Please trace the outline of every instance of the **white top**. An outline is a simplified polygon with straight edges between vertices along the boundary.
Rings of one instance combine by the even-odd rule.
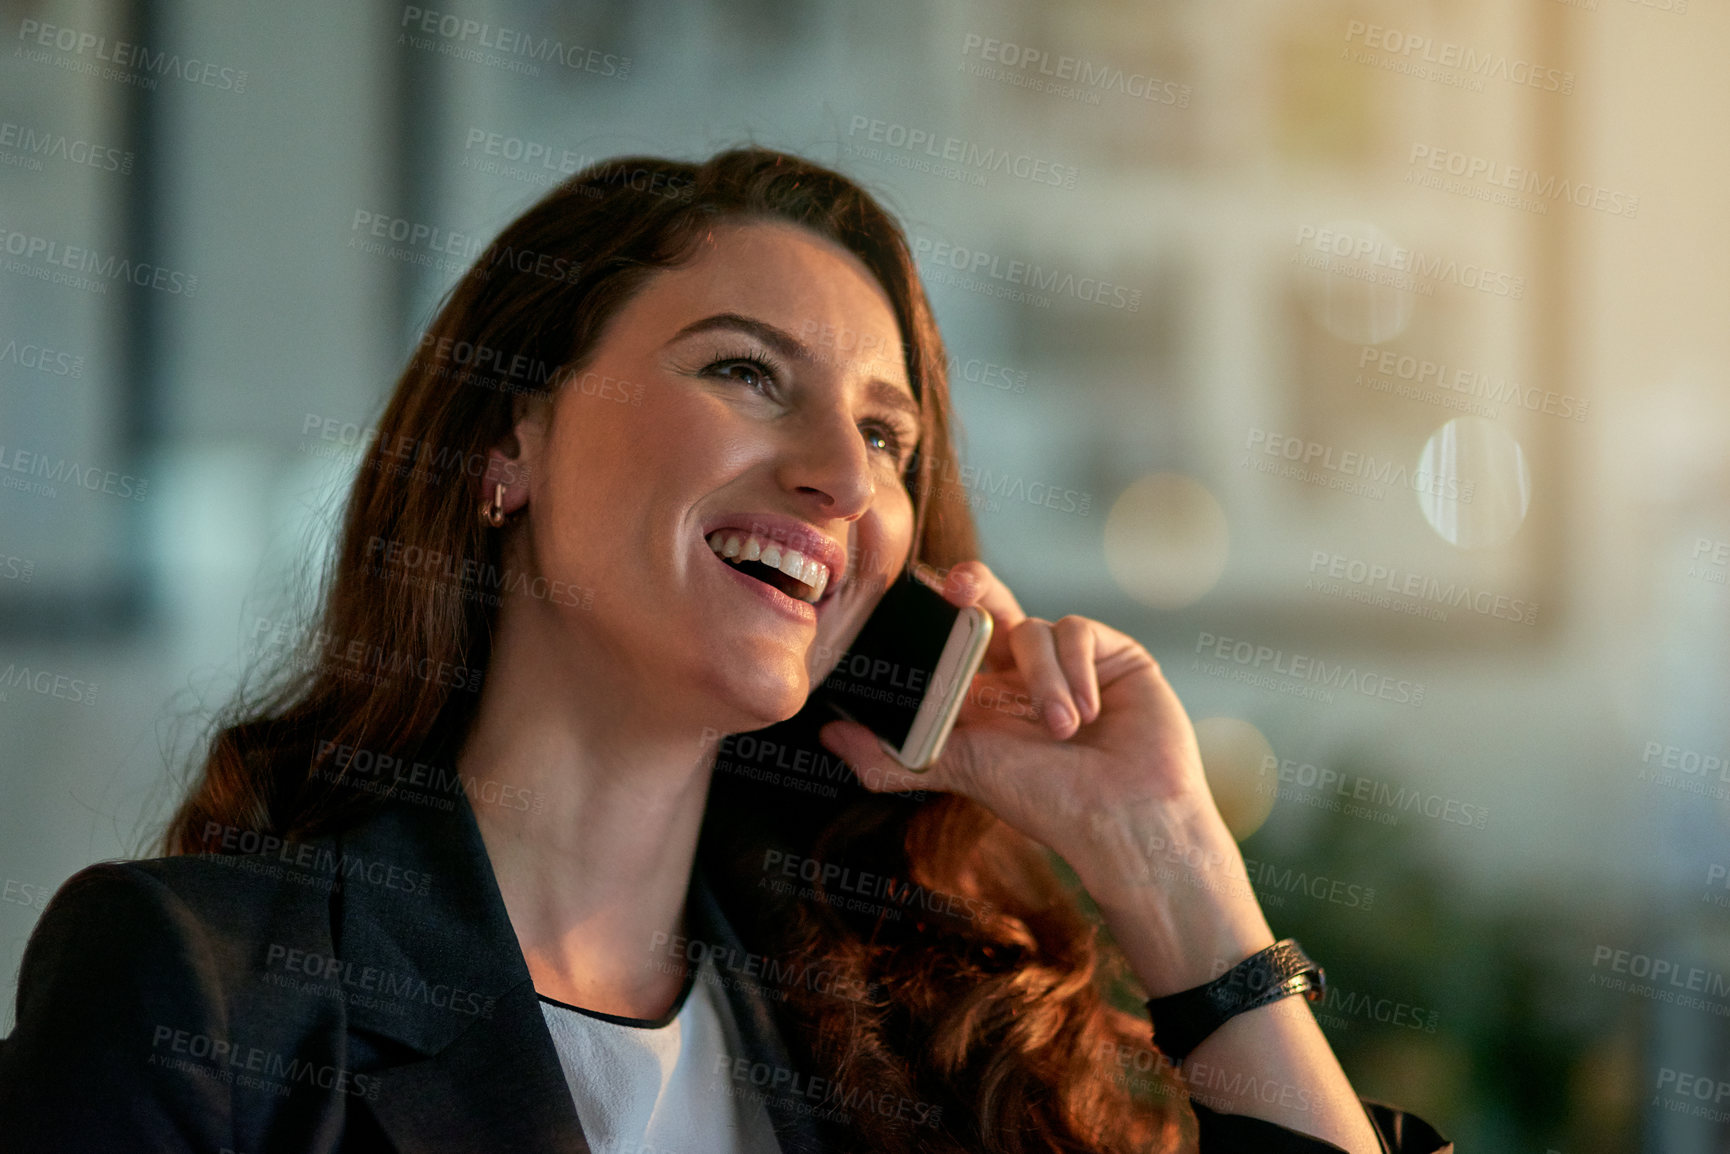
[[[733,1058],[744,1053],[738,1028],[726,998],[718,992],[719,976],[707,957],[668,1018],[657,1021],[612,1017],[541,997],[541,1005],[586,1137],[594,1154],[779,1154],[780,1150],[759,1088],[748,1078],[734,1078]]]

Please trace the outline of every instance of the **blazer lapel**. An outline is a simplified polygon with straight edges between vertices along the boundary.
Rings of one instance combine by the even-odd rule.
[[[368,1102],[378,1122],[401,1151],[430,1154],[470,1154],[477,1150],[523,1151],[532,1154],[590,1154],[591,1147],[584,1136],[533,986],[525,985],[512,990],[499,1000],[492,1018],[477,1021],[433,1057],[380,1071],[377,1098]]]
[[[458,793],[450,810],[394,799],[368,820],[336,836],[346,882],[333,899],[337,954],[358,969],[377,967],[391,995],[349,1006],[349,1029],[405,1045],[422,1057],[377,1069],[377,1096],[362,1099],[400,1150],[434,1154],[492,1148],[534,1154],[590,1154],[572,1098],[468,799]],[[768,1000],[751,983],[723,983],[748,1059],[790,1069],[791,1059]],[[741,953],[745,949],[699,869],[690,887],[687,915],[695,935]],[[766,1105],[783,1149],[790,1154],[822,1154],[826,1148],[813,1122],[785,1096],[769,1096]]]
[[[540,1154],[588,1154],[589,1149],[468,799],[458,792],[448,813],[423,803],[392,800],[374,817],[337,836],[346,881],[336,901],[337,953],[358,970],[370,966],[382,974],[381,996],[349,1006],[349,1029],[405,1045],[423,1057],[377,1070],[377,1095],[362,1099],[400,1151],[437,1153],[494,1149]]]

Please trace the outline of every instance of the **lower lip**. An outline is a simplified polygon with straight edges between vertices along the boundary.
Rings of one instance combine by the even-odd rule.
[[[719,565],[725,569],[730,577],[766,603],[792,619],[815,625],[818,612],[813,604],[795,599],[772,586],[747,575],[715,554],[705,546],[705,550]]]

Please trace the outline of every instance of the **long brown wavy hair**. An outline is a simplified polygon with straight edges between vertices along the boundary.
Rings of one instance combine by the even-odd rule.
[[[350,492],[313,627],[292,631],[291,656],[261,693],[243,692],[221,720],[195,781],[162,837],[163,853],[221,852],[206,830],[242,827],[300,839],[361,820],[380,799],[344,786],[328,752],[348,747],[410,758],[458,748],[475,713],[499,600],[487,587],[502,565],[500,538],[477,519],[475,467],[511,429],[516,395],[552,392],[584,366],[608,321],[652,274],[690,260],[704,231],[722,219],[763,218],[792,222],[833,240],[857,256],[884,286],[901,329],[907,372],[922,411],[921,447],[904,479],[916,507],[914,559],[942,568],[977,555],[974,528],[958,476],[944,348],[901,228],[873,197],[841,174],[785,153],[754,147],[723,152],[698,165],[638,156],[599,163],[563,181],[503,231],[456,284],[397,382]],[[699,857],[753,948],[771,957],[817,959],[836,977],[819,991],[795,982],[783,994],[791,1051],[834,1086],[867,1087],[833,1140],[868,1151],[1175,1151],[1193,1123],[1166,1064],[1135,1086],[1112,1056],[1150,1053],[1146,1020],[1114,1006],[1107,990],[1127,969],[1061,880],[1048,853],[974,803],[950,794],[916,798],[870,794],[843,778],[826,803],[716,772]],[[972,911],[965,917],[852,911],[824,892],[770,895],[763,887],[766,844],[895,882],[885,893],[939,895]],[[451,581],[379,580],[377,542],[439,559]],[[810,717],[767,730],[812,747]],[[942,1109],[887,1110],[869,1105],[892,1100]]]

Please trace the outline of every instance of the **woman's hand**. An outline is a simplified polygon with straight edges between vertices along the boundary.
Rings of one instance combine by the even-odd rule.
[[[955,566],[942,586],[946,599],[959,606],[978,604],[993,615],[993,641],[942,756],[922,775],[897,766],[865,726],[834,722],[822,728],[822,741],[877,791],[926,788],[959,792],[1066,858],[1096,902],[1108,928],[1150,996],[1159,997],[1203,984],[1275,940],[1244,873],[1242,858],[1210,795],[1190,719],[1151,655],[1135,640],[1094,620],[1070,615],[1054,623],[1026,616],[1009,590],[980,561]],[[1380,1148],[1362,1107],[1309,1010],[1300,999],[1285,998],[1233,1018],[1191,1051],[1185,1070],[1226,1072],[1233,1090],[1216,1094],[1212,1078],[1191,1089],[1220,1111],[1255,1115],[1364,1154]]]
[[[958,607],[977,604],[993,617],[993,632],[980,673],[975,678],[942,756],[921,775],[900,769],[864,726],[838,721],[823,728],[824,743],[858,769],[875,768],[886,771],[869,775],[880,789],[926,788],[958,792],[984,805],[1006,823],[1067,857],[1086,843],[1093,824],[1132,809],[1157,804],[1203,811],[1212,807],[1190,722],[1151,654],[1131,638],[1099,622],[1071,615],[1054,622],[1027,616],[1008,587],[981,561],[955,565],[941,587],[945,598]]]
[[[942,586],[944,597],[957,606],[977,604],[993,616],[993,638],[942,756],[922,775],[898,767],[863,725],[835,721],[822,729],[823,742],[880,791],[925,788],[957,792],[983,805],[1006,823],[1065,857],[1101,908],[1140,906],[1153,890],[1162,894],[1160,920],[1188,921],[1191,912],[1207,923],[1230,910],[1256,939],[1268,932],[1243,873],[1241,858],[1208,790],[1191,722],[1153,657],[1134,639],[1097,621],[1072,615],[1053,622],[1026,616],[1011,592],[981,561],[954,566]],[[1185,972],[1168,980],[1193,977],[1195,965],[1180,965]]]

